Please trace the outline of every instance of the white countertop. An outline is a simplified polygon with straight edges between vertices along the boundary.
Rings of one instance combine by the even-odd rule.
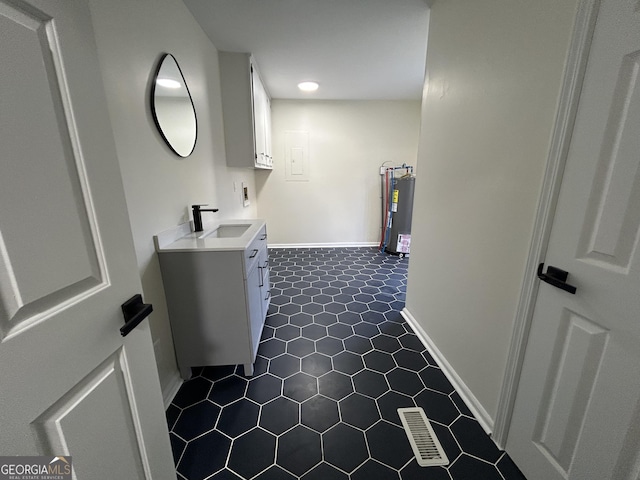
[[[237,220],[224,220],[212,222],[205,224],[202,232],[191,232],[191,223],[185,223],[164,231],[153,237],[157,253],[168,252],[220,251],[245,250],[255,238],[266,222],[261,219],[239,219]],[[220,238],[206,236],[221,226],[232,226],[235,225],[250,225],[241,236]]]

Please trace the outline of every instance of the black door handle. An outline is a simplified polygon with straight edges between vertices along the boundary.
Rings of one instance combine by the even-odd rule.
[[[572,294],[576,294],[576,287],[566,283],[568,276],[568,272],[565,271],[553,266],[548,266],[546,273],[543,273],[544,263],[540,263],[538,268],[537,275],[539,279],[556,287],[566,291]]]
[[[143,320],[153,311],[152,304],[144,304],[141,295],[137,294],[132,297],[121,305],[125,323],[120,329],[121,336],[125,336],[129,333]]]

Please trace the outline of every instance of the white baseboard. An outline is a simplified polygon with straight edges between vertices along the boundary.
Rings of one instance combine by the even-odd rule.
[[[465,383],[462,380],[431,339],[414,317],[405,307],[401,313],[432,356],[436,361],[445,375],[451,383],[467,406],[473,414],[487,434],[491,435],[494,427],[494,421]]]
[[[168,408],[183,382],[183,380],[180,375],[178,371],[176,370],[171,377],[165,386],[162,391],[163,399],[165,410]]]
[[[268,244],[268,247],[277,249],[280,248],[328,248],[351,247],[378,247],[380,243],[374,242],[338,242],[334,243],[303,243],[281,244]]]

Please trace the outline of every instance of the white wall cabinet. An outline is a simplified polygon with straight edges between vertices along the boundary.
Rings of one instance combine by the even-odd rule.
[[[227,165],[233,167],[272,169],[273,161],[271,149],[271,109],[269,96],[260,77],[257,66],[249,53],[219,52],[223,118]]]
[[[160,252],[159,257],[179,369],[183,378],[189,379],[192,366],[243,364],[245,375],[251,376],[269,304],[269,272],[266,225],[263,225],[247,248],[237,250]]]

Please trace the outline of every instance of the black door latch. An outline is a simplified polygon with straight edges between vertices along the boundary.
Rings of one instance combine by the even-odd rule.
[[[537,275],[539,279],[556,287],[566,291],[572,294],[576,294],[576,287],[566,283],[568,276],[568,272],[565,271],[553,266],[548,266],[546,273],[543,273],[544,263],[540,263],[538,268]]]

